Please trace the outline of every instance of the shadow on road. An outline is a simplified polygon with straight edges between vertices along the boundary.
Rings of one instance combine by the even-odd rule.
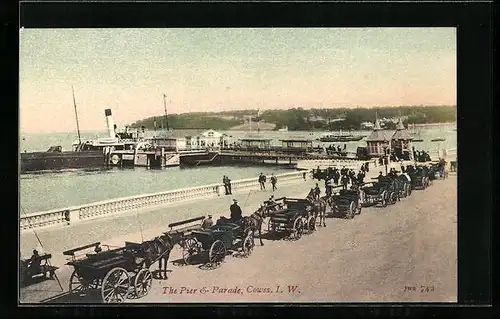
[[[75,294],[70,294],[69,292],[65,292],[60,294],[40,301],[40,303],[51,304],[65,304],[69,303],[73,304],[102,303],[100,294],[100,290],[94,290],[96,291],[91,291],[87,294],[83,295]]]

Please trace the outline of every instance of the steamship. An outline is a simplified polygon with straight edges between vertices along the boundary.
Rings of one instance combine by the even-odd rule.
[[[20,159],[21,163],[20,168],[21,173],[37,171],[48,171],[70,169],[93,168],[104,168],[106,164],[107,155],[111,149],[116,150],[126,150],[133,149],[139,138],[139,132],[129,132],[126,130],[123,132],[116,132],[116,126],[113,120],[111,109],[106,109],[105,113],[108,131],[108,137],[99,138],[95,140],[83,140],[79,139],[77,142],[73,143],[71,151],[63,151],[61,146],[52,146],[45,152],[37,152],[21,153]]]

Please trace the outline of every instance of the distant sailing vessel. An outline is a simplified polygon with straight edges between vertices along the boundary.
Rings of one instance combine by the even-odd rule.
[[[277,130],[280,132],[288,132],[288,128],[286,125],[281,128]]]

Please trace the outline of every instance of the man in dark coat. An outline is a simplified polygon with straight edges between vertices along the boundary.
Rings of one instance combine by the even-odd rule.
[[[226,183],[228,191],[228,194],[232,195],[231,183],[231,179],[227,176],[226,177]]]
[[[225,195],[228,195],[229,193],[229,191],[227,183],[226,175],[224,175],[222,180],[223,182],[224,187],[225,191]]]
[[[230,206],[230,210],[231,214],[230,218],[232,222],[238,222],[242,217],[242,211],[239,205],[238,206],[238,202],[235,198],[233,201],[234,203]]]
[[[266,190],[265,189],[266,176],[261,172],[258,179],[260,185],[260,189],[262,190]]]
[[[378,178],[377,176],[379,182],[381,182],[384,178],[382,171],[380,171],[379,174]]]
[[[347,190],[347,186],[349,181],[349,177],[346,175],[342,175],[341,182],[342,182],[343,190]]]
[[[360,170],[357,175],[357,181],[360,186],[364,181],[365,174],[364,171]]]
[[[273,191],[277,189],[276,187],[277,179],[275,175],[274,177],[274,173],[273,173],[270,179],[272,185],[272,189]]]

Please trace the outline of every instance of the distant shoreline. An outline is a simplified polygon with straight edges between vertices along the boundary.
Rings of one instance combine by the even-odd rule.
[[[445,122],[443,123],[431,123],[413,124],[408,124],[408,128],[415,127],[423,127],[440,126],[451,126],[456,125],[456,122]]]

